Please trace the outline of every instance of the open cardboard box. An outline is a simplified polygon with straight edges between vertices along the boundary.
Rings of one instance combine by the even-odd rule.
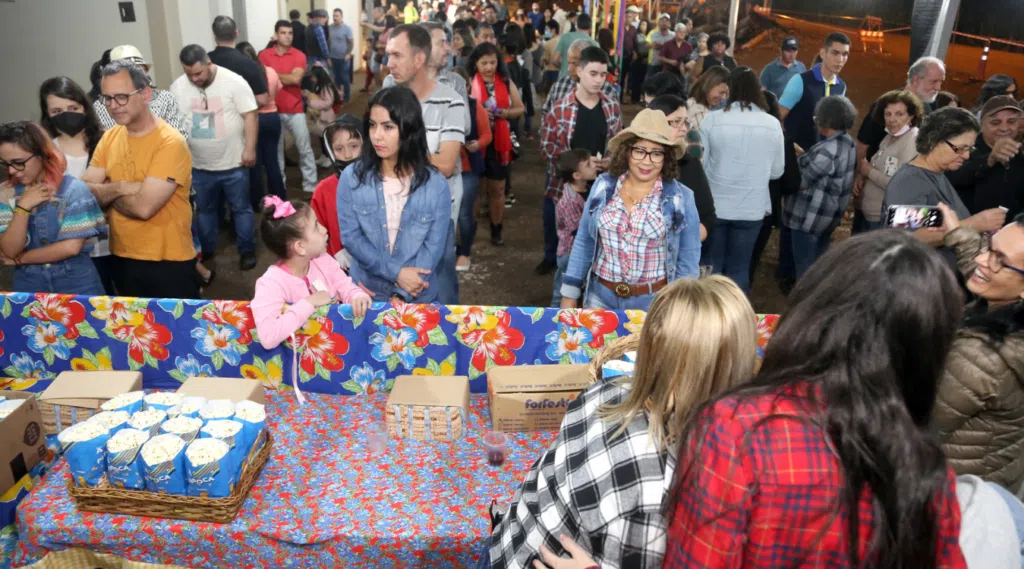
[[[235,402],[246,400],[265,405],[266,401],[262,381],[242,378],[193,377],[186,380],[177,391],[186,396],[196,396],[203,397],[208,400],[225,399]]]
[[[45,457],[47,452],[41,414],[35,393],[22,392],[0,391],[0,395],[11,401],[20,399],[25,401],[18,408],[0,422],[0,495],[2,495],[27,474]]]
[[[468,378],[464,376],[401,376],[396,379],[388,398],[386,416],[388,426],[389,436],[393,437],[426,440],[428,431],[425,410],[429,408],[430,426],[429,431],[431,439],[454,440],[463,437],[466,431],[469,409],[470,391]],[[400,415],[396,417],[395,410],[398,406]],[[411,428],[409,414],[412,414]]]
[[[137,371],[66,371],[59,374],[39,397],[40,407],[46,434],[56,434],[76,423],[84,421],[99,411],[102,404],[118,395],[142,389],[142,374]]]
[[[488,370],[488,390],[493,430],[505,432],[542,431],[558,431],[569,403],[591,384],[587,365],[524,365],[520,366],[496,366]]]

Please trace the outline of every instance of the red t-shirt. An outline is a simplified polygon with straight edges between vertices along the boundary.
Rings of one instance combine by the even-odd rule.
[[[340,237],[336,198],[339,176],[335,174],[319,182],[316,187],[310,203],[319,222],[327,228],[329,237],[326,251],[333,256],[343,249]]]
[[[692,47],[689,42],[685,41],[679,46],[674,38],[663,44],[660,50],[660,57],[674,60],[678,63],[685,63],[687,58],[692,51]],[[663,64],[663,70],[670,71],[680,72],[678,65]]]
[[[259,59],[264,65],[273,69],[281,76],[291,74],[293,70],[297,68],[306,69],[306,56],[299,50],[290,47],[284,54],[278,54],[275,47],[270,47],[259,53]],[[276,96],[275,101],[279,113],[290,114],[300,114],[304,112],[301,89],[297,83],[293,85],[284,85]]]

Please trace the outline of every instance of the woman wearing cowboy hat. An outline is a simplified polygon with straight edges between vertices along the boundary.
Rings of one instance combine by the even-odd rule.
[[[562,308],[647,309],[658,291],[677,279],[699,277],[700,223],[692,191],[676,181],[678,174],[678,163],[683,147],[673,136],[665,115],[662,111],[642,110],[629,127],[614,137],[607,146],[612,159],[608,173],[601,175],[593,185],[580,224],[562,286]]]

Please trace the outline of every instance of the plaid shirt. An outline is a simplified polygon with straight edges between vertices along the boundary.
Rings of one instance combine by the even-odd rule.
[[[584,197],[573,189],[569,183],[562,185],[561,194],[555,206],[555,213],[558,243],[556,254],[559,258],[571,254],[573,246],[586,201]]]
[[[625,174],[618,179],[614,196],[609,199],[607,206],[600,214],[597,221],[601,247],[593,270],[597,276],[611,282],[624,282],[630,284],[644,284],[657,282],[666,278],[666,241],[668,230],[661,207],[663,183],[659,177],[650,193],[633,208],[632,212],[627,212],[621,193],[621,189]]]
[[[801,172],[801,190],[794,195],[785,197],[782,218],[785,227],[818,235],[825,233],[845,212],[851,196],[856,164],[856,146],[853,139],[844,131],[835,134],[815,145],[798,159]]]
[[[791,394],[770,393],[743,400],[726,399],[715,404],[705,415],[707,430],[697,444],[701,446],[691,476],[680,485],[681,499],[670,522],[664,569],[740,569],[848,569],[848,515],[841,503],[845,477],[828,436],[817,426],[800,418],[808,418],[807,404]],[[955,488],[955,477],[950,469],[945,488],[934,497],[933,504],[938,528],[937,553],[938,568],[967,569],[958,543],[961,519]],[[859,500],[860,557],[865,568],[876,565],[864,557],[874,537],[873,496],[865,490]]]
[[[576,127],[576,121],[579,103],[573,90],[566,96],[556,101],[551,110],[545,112],[540,134],[541,142],[541,150],[547,158],[548,183],[545,196],[557,202],[561,194],[561,186],[555,165],[562,153],[571,150],[570,143]],[[622,129],[621,110],[616,96],[609,96],[602,91],[600,96],[602,109],[608,124],[606,141],[610,141]]]
[[[167,122],[171,127],[179,131],[187,141],[191,135],[191,120],[181,110],[173,94],[169,90],[154,89],[152,91],[152,96],[149,107],[153,114]],[[94,109],[105,131],[115,127],[116,123],[100,100],[93,102]]]
[[[627,426],[624,432],[613,438],[620,426],[607,423],[598,417],[599,406],[621,402],[629,392],[617,382],[601,382],[586,389],[569,406],[555,442],[538,460],[513,498],[508,513],[492,534],[490,550],[491,569],[532,569],[541,543],[557,554],[564,554],[557,537],[563,534],[571,537],[593,556],[602,569],[661,569],[666,543],[666,524],[660,510],[673,477],[674,460],[667,451],[658,453],[650,440],[646,414],[637,415]]]

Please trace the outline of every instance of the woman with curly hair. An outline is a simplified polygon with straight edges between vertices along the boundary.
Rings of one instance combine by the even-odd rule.
[[[592,188],[584,210],[562,285],[562,308],[586,307],[612,309],[648,309],[656,293],[674,280],[699,277],[700,239],[700,222],[692,191],[678,182],[678,162],[685,144],[676,138],[663,112],[645,109],[640,112],[629,127],[611,139],[607,147],[612,159],[609,171],[598,178]]]

